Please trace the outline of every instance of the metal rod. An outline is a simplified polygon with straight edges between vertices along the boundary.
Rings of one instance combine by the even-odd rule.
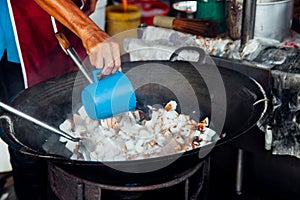
[[[185,189],[184,187],[185,195],[185,200],[188,200],[189,196],[189,178],[185,180]]]
[[[74,48],[70,47],[67,49],[66,50],[68,54],[72,59],[77,66],[89,82],[90,83],[91,83],[92,85],[93,81],[90,77],[86,69],[86,68],[81,60],[78,55]]]
[[[57,32],[56,31],[55,36],[63,50],[68,54],[80,70],[84,75],[89,82],[92,83],[93,83],[93,81],[90,77],[87,71],[85,66],[81,60],[75,49],[71,46],[68,40],[65,35],[61,32]]]
[[[57,134],[63,137],[72,141],[73,141],[77,142],[81,140],[81,138],[76,138],[55,128],[41,121],[26,114],[8,105],[1,102],[0,103],[0,107],[17,115],[20,117],[32,122],[40,126]]]
[[[244,163],[243,158],[244,150],[240,149],[238,149],[237,167],[236,178],[236,191],[238,195],[241,195],[242,194],[242,190],[243,174],[243,168]]]
[[[241,42],[240,49],[242,50],[247,42],[254,37],[255,20],[256,10],[256,4],[257,0],[243,0],[243,12],[242,19],[241,38]]]

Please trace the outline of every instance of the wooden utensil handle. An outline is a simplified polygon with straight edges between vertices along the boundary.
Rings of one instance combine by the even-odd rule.
[[[56,32],[58,33],[55,33],[55,36],[59,42],[59,43],[66,51],[69,47],[70,49],[70,44],[68,40],[64,34],[60,32]]]
[[[162,16],[155,16],[153,19],[153,24],[156,26],[167,28],[168,28],[172,29],[173,27],[173,22],[175,18],[176,17]]]

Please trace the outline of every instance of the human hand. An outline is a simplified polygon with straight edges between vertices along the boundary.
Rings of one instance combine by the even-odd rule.
[[[87,47],[86,45],[87,52],[89,56],[91,64],[95,66],[95,67],[99,69],[102,68],[102,74],[107,75],[114,73],[118,70],[119,71],[121,71],[121,67],[120,50],[119,44],[115,42],[104,32],[99,32],[98,35],[94,35],[87,40],[86,43]],[[99,42],[103,37],[105,33],[107,39],[103,41]]]
[[[119,46],[117,43],[113,42],[105,32],[99,34],[99,31],[96,36],[94,35],[86,41],[87,44],[86,49],[90,59],[91,64],[95,66],[97,68],[103,68],[102,72],[105,76],[109,74],[114,73],[118,70],[121,71],[120,51]],[[87,16],[91,14],[95,11],[97,0],[81,0],[83,1],[85,6],[84,6],[83,10]],[[105,39],[103,42],[103,38]],[[93,40],[93,45],[92,43]]]

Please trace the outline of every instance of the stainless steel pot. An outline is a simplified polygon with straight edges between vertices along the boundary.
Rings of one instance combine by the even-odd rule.
[[[290,35],[292,20],[293,10],[294,4],[294,0],[257,0],[256,9],[255,22],[254,37],[261,37],[274,39],[280,41],[282,41]],[[229,35],[234,39],[239,39],[241,34],[242,12],[243,0],[229,0],[227,7],[227,22],[229,30]]]
[[[254,35],[256,37],[262,37],[271,38],[280,41],[282,41],[290,35],[292,20],[294,1],[292,0],[258,0],[257,3],[256,15]]]

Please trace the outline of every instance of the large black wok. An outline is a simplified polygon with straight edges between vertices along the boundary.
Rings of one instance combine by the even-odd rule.
[[[3,130],[10,139],[11,146],[24,152],[47,160],[76,175],[90,180],[123,185],[133,183],[138,185],[146,183],[149,184],[158,180],[166,180],[172,177],[177,172],[185,170],[194,166],[205,158],[213,147],[220,145],[244,133],[255,125],[261,118],[266,108],[265,102],[255,104],[253,103],[265,98],[262,88],[254,81],[250,78],[237,72],[220,67],[218,69],[224,82],[226,96],[222,96],[226,108],[219,110],[220,114],[225,116],[224,127],[222,123],[220,133],[226,133],[226,136],[218,141],[217,144],[213,144],[186,152],[182,155],[178,154],[174,155],[148,159],[131,161],[108,162],[104,163],[100,162],[92,162],[73,160],[69,159],[70,153],[65,147],[64,144],[58,141],[59,137],[51,132],[18,117],[11,115],[14,130],[9,129],[8,123],[2,122]],[[13,101],[12,106],[51,125],[58,127],[64,120],[72,115],[72,111],[80,106],[80,98],[75,97],[82,86],[87,81],[80,74],[74,72],[44,82],[24,91]],[[199,120],[207,116],[211,117],[212,105],[221,101],[215,97],[219,96],[212,91],[209,93],[207,85],[203,78],[212,80],[216,78],[211,70],[203,71],[200,76],[198,72],[193,65],[197,64],[203,69],[213,67],[209,64],[191,63],[184,61],[149,61],[145,62],[123,62],[122,65],[124,73],[145,65],[151,70],[151,66],[166,66],[176,70],[186,78],[191,86],[195,93],[199,104],[200,114]],[[158,84],[147,84],[137,89],[137,97],[146,104],[165,103],[172,99],[177,100],[175,94],[167,88]],[[167,162],[171,163],[169,165],[160,169],[152,170],[151,166],[158,166]],[[219,129],[218,124],[211,123],[212,128]],[[195,113],[184,113],[192,115],[195,119]],[[185,109],[179,106],[178,111]],[[191,99],[187,95],[186,100]],[[79,102],[71,102],[75,99]],[[117,170],[121,168],[125,171]],[[168,76],[167,73],[162,76]],[[128,173],[126,169],[130,169]]]

